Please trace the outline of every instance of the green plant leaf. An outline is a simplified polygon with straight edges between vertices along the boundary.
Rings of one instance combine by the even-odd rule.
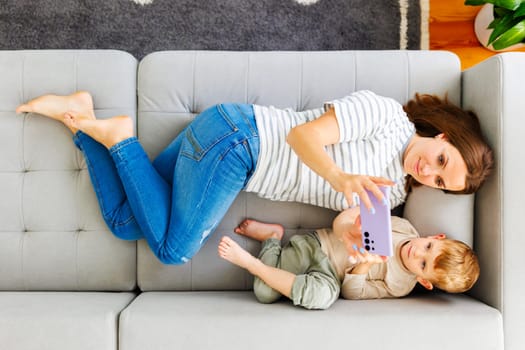
[[[464,4],[467,5],[476,6],[483,5],[489,3],[493,4],[494,6],[499,7],[505,8],[510,10],[514,10],[518,8],[522,3],[525,3],[525,0],[465,0]]]
[[[514,18],[519,18],[517,17],[525,16],[525,2],[523,2],[516,10],[514,14]]]
[[[510,10],[514,10],[518,8],[521,4],[525,2],[525,0],[491,0],[487,2],[489,2],[494,4],[494,6],[497,6],[505,8]]]
[[[465,0],[464,4],[467,5],[475,6],[482,5],[488,3],[488,1],[482,0]]]
[[[503,17],[508,14],[510,13],[514,13],[510,10],[505,8],[498,7],[494,7],[493,12],[494,17],[497,18]]]
[[[525,20],[522,20],[496,39],[492,44],[495,50],[499,50],[503,49],[518,43],[522,42],[525,38]]]
[[[495,25],[493,30],[489,38],[487,45],[490,45],[497,38],[511,28],[516,24],[514,20],[513,22],[513,18],[512,14],[508,14],[500,19],[499,24]]]
[[[487,27],[487,29],[493,29],[500,23],[502,19],[500,18],[495,18]]]

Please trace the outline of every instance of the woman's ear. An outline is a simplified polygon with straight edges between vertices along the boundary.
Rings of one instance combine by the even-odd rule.
[[[443,133],[441,133],[437,135],[434,137],[437,139],[448,141],[448,140],[447,136]]]
[[[425,288],[428,290],[432,290],[433,288],[433,286],[431,282],[425,279],[418,276],[417,279],[418,283],[419,283]]]

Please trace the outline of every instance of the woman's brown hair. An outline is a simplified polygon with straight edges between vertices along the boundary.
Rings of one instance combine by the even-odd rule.
[[[463,190],[446,192],[463,194],[474,193],[480,188],[492,170],[494,162],[492,151],[483,137],[478,117],[474,112],[464,110],[447,101],[447,97],[443,100],[434,95],[422,94],[416,94],[415,98],[409,101],[404,107],[409,119],[415,126],[417,135],[424,137],[433,137],[443,133],[449,143],[459,151],[466,164],[468,172]],[[412,187],[421,185],[412,177],[407,175],[406,189],[409,193]]]

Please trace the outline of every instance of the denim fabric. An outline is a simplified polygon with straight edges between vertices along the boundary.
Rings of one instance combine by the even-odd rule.
[[[308,309],[325,309],[332,305],[339,297],[341,282],[334,268],[326,254],[322,251],[320,243],[315,233],[292,236],[288,244],[281,248],[281,241],[274,239],[264,241],[258,258],[266,265],[282,269],[297,275],[293,284],[290,298],[296,306],[301,306]],[[259,301],[263,303],[273,303],[279,299],[282,295],[259,278],[254,277],[254,293]]]
[[[130,206],[123,186],[112,158],[105,146],[102,145],[80,130],[75,135],[73,139],[78,148],[83,152],[93,187],[98,200],[100,209],[103,217],[107,225],[118,238],[126,240],[135,240],[144,238],[141,230],[136,221]]]
[[[75,137],[75,143],[84,153],[90,174],[105,221],[116,236],[125,239],[145,238],[154,254],[164,263],[179,264],[187,262],[202,246],[221,220],[240,191],[244,188],[255,168],[259,151],[259,140],[252,105],[223,104],[212,107],[201,113],[152,163],[135,136],[125,140],[107,150],[79,131]]]

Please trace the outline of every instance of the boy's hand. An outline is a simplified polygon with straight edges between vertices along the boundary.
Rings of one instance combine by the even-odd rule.
[[[382,256],[375,254],[371,254],[369,253],[365,250],[361,248],[358,249],[358,254],[353,255],[349,256],[349,262],[352,264],[367,264],[371,265],[384,262],[388,260],[388,257]]]
[[[350,256],[348,261],[352,264],[356,264],[352,270],[350,274],[367,274],[369,270],[374,264],[381,263],[387,260],[389,257],[380,256],[375,254],[371,254],[367,251],[361,248],[358,256]]]
[[[359,215],[355,218],[355,222],[351,225],[346,225],[345,230],[341,232],[341,236],[340,238],[345,246],[346,250],[351,257],[357,257],[359,254],[358,248],[362,246],[361,223]]]
[[[346,225],[345,230],[341,232],[341,236],[340,238],[344,244],[349,257],[353,259],[349,261],[352,263],[363,263],[367,262],[376,263],[382,262],[387,260],[387,257],[380,256],[375,254],[371,254],[362,247],[362,243],[361,222],[360,215],[357,215],[353,224],[351,225]]]
[[[347,209],[339,214],[335,219],[333,225],[334,234],[336,234],[343,243],[349,256],[351,263],[379,263],[387,260],[387,257],[383,257],[378,255],[368,253],[362,246],[361,221],[359,213],[359,207],[355,207]]]

